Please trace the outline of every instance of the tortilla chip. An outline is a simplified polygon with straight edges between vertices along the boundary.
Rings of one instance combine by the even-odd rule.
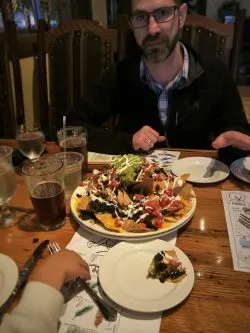
[[[190,174],[184,174],[179,177],[185,182],[187,181],[190,176]]]
[[[123,231],[121,227],[117,226],[116,221],[117,219],[112,217],[112,215],[108,213],[97,213],[95,215],[98,221],[102,223],[104,226],[106,228],[110,230],[115,231],[121,232]]]
[[[79,202],[79,209],[81,210],[85,210],[89,209],[90,197],[84,196],[80,199],[82,200]]]
[[[118,193],[117,199],[119,204],[122,206],[125,206],[126,207],[132,202],[130,198],[126,192],[122,190],[119,190]]]
[[[183,187],[181,188],[180,189],[178,194],[180,195],[182,199],[186,200],[190,200],[191,198],[195,197],[194,191],[193,190],[193,186],[191,184],[185,183]]]
[[[138,193],[143,193],[144,195],[148,195],[153,194],[154,190],[154,182],[152,178],[145,178],[143,181],[138,183],[134,186],[133,185],[133,190],[137,192]]]
[[[134,221],[130,220],[125,220],[122,225],[122,227],[125,231],[132,232],[144,232],[149,230],[144,226],[141,224],[135,223]]]

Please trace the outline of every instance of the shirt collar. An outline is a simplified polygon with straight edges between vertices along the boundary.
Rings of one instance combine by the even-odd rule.
[[[156,81],[155,81],[145,65],[143,58],[141,58],[140,65],[140,80],[151,87],[153,86],[156,88],[160,88],[161,90],[166,89],[174,88],[178,88],[182,85],[184,81],[188,80],[189,64],[189,55],[187,50],[185,46],[180,42],[179,41],[183,54],[183,66],[181,72],[177,74],[175,78],[164,87]]]

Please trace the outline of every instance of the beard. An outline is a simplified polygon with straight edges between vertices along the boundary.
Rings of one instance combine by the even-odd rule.
[[[141,48],[143,56],[148,62],[155,63],[159,63],[165,61],[173,52],[179,40],[179,31],[177,31],[177,32],[170,41],[169,37],[165,35],[163,36],[159,33],[155,35],[147,35],[144,39],[142,43]],[[159,42],[159,45],[150,45],[151,42]]]

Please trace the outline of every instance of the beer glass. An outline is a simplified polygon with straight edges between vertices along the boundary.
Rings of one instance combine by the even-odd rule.
[[[63,171],[63,163],[58,159],[51,160],[47,159],[43,159],[36,162],[31,162],[24,164],[22,170],[32,203],[39,220],[41,228],[45,230],[54,230],[59,228],[64,225],[66,213],[64,188]]]
[[[83,166],[84,171],[87,171],[88,167],[87,141],[87,129],[81,126],[67,126],[69,127],[62,128],[58,131],[57,132],[57,136],[59,145],[61,149],[61,151],[66,151],[66,152],[70,151],[82,153],[84,157]]]

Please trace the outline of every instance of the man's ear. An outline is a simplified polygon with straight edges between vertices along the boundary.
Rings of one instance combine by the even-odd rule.
[[[188,9],[188,5],[185,3],[180,6],[178,12],[179,10],[179,16],[180,28],[183,28],[184,25],[186,20]]]

